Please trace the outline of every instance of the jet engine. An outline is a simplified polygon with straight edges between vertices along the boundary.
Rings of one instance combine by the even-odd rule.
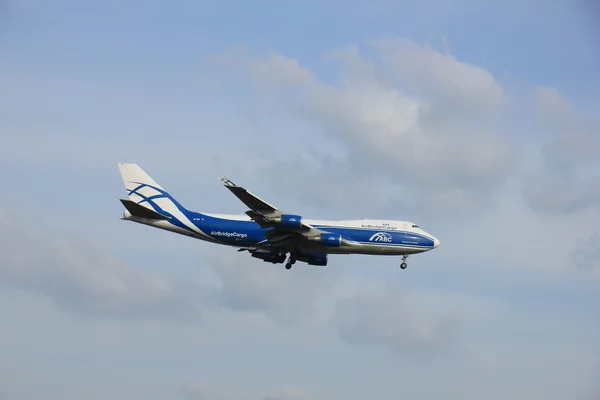
[[[301,227],[302,225],[302,217],[298,215],[285,214],[278,217],[276,217],[272,219],[273,222],[287,228],[293,228],[297,229]]]
[[[305,262],[309,264],[309,265],[322,266],[326,266],[328,262],[327,255],[325,254],[309,254],[299,253],[301,254],[297,254],[297,260]]]
[[[334,233],[324,233],[320,235],[309,239],[323,245],[331,247],[338,247],[340,246],[342,241],[342,237],[340,234]]]
[[[252,257],[258,258],[261,259],[266,262],[270,262],[274,264],[276,264],[283,263],[286,259],[286,254],[284,253],[266,252],[255,251],[251,253]]]

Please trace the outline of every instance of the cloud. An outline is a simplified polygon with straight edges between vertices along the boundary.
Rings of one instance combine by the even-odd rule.
[[[234,252],[230,249],[216,249],[207,256],[208,263],[213,266],[222,283],[220,288],[213,290],[211,300],[217,305],[236,312],[262,313],[280,323],[285,324],[318,320],[324,318],[329,309],[328,302],[332,299],[329,295],[335,272],[328,268],[307,266],[303,263],[296,264],[292,270],[286,270],[282,264],[272,264],[253,258],[247,252],[241,253]]]
[[[403,356],[424,354],[448,350],[459,344],[461,325],[464,319],[474,313],[484,311],[474,309],[469,300],[459,295],[424,292],[405,284],[393,283],[381,288],[362,291],[338,302],[332,321],[340,337],[349,343],[361,345],[383,345]]]
[[[328,58],[339,65],[337,84],[327,83],[297,61],[280,54],[258,57],[245,52],[226,54],[230,65],[242,66],[254,76],[264,89],[271,88],[277,96],[277,102],[295,106],[299,116],[312,122],[346,151],[344,155],[331,160],[330,167],[321,172],[326,180],[333,170],[343,171],[354,179],[370,179],[374,175],[415,194],[407,200],[430,210],[442,205],[449,211],[472,210],[488,203],[483,201],[501,188],[514,169],[519,154],[513,142],[507,137],[489,129],[489,117],[504,103],[502,89],[488,70],[456,60],[452,55],[402,39],[395,40],[381,39],[367,48],[377,55],[369,59],[353,46],[329,54]],[[302,164],[309,157],[303,156],[297,161]]]
[[[543,119],[543,127],[548,132],[541,147],[541,164],[533,174],[526,179],[523,193],[531,208],[540,211],[548,213],[570,214],[597,207],[600,203],[600,161],[597,156],[600,152],[600,120],[587,118],[573,111],[566,100],[554,88],[541,88],[537,101],[540,112],[539,117]]]
[[[256,78],[267,82],[288,85],[301,85],[314,84],[314,78],[309,70],[300,66],[297,60],[288,58],[276,53],[268,56],[266,60],[255,62],[251,64],[252,72]]]
[[[188,281],[149,272],[120,260],[82,238],[66,241],[44,241],[25,232],[9,217],[2,215],[0,219],[0,277],[3,282],[39,292],[53,300],[57,305],[83,315],[134,318],[154,318],[198,321],[205,310],[220,307],[237,312],[261,313],[277,322],[284,324],[325,318],[330,309],[328,293],[335,274],[333,270],[299,265],[290,272],[281,265],[269,264],[229,248],[208,249],[207,266],[213,267],[221,283]]]
[[[410,212],[451,215],[476,215],[497,205],[497,196],[513,177],[522,185],[521,194],[533,209],[544,212],[570,214],[596,207],[600,202],[600,165],[596,155],[600,153],[600,120],[578,114],[557,89],[551,86],[537,87],[534,102],[526,104],[524,114],[513,109],[522,106],[516,97],[509,98],[494,75],[484,68],[460,60],[448,52],[400,38],[379,38],[364,46],[352,45],[327,53],[326,58],[337,69],[326,79],[319,77],[312,68],[282,54],[256,55],[249,50],[225,53],[230,67],[241,67],[255,79],[257,93],[264,97],[271,92],[273,101],[263,104],[279,113],[292,110],[297,122],[307,127],[306,141],[295,146],[294,156],[283,155],[274,142],[270,161],[257,169],[257,174],[268,172],[278,177],[277,184],[290,192],[299,191],[304,203],[324,205],[339,202],[338,196],[326,188],[333,181],[346,185],[346,205],[349,209],[363,201],[369,188],[379,192],[376,200],[381,211],[386,213],[396,205]],[[533,132],[523,132],[523,126],[532,127],[536,117],[537,129]],[[525,120],[514,122],[509,116],[523,115]],[[303,183],[316,189],[309,192],[300,188]],[[303,174],[294,173],[298,165],[303,165]],[[322,142],[329,139],[328,146],[311,145]]]
[[[264,397],[264,400],[308,400],[312,398],[312,397],[308,395],[305,391],[299,389],[293,388],[286,388],[279,390],[268,396]]]
[[[35,237],[22,230],[18,224],[6,215],[0,215],[0,277],[3,282],[37,291],[50,298],[57,304],[80,314],[96,316],[136,317],[192,319],[198,319],[201,292],[187,284],[145,271],[116,259],[106,252],[83,239],[61,242],[55,240],[47,241]]]
[[[438,102],[445,107],[450,107],[452,112],[460,111],[472,116],[486,110],[492,109],[504,103],[504,96],[503,91],[493,75],[489,71],[475,65],[459,61],[445,48],[443,52],[430,46],[419,45],[405,38],[385,38],[373,42],[385,66],[401,80],[403,86],[434,102]]]
[[[0,278],[3,283],[36,291],[50,298],[60,307],[87,316],[174,319],[186,321],[199,321],[204,312],[210,309],[222,308],[236,312],[246,312],[262,314],[281,324],[325,320],[332,307],[329,293],[335,277],[335,270],[298,264],[292,271],[251,257],[248,253],[239,253],[230,248],[209,248],[206,258],[206,266],[213,268],[221,283],[177,279],[163,274],[150,272],[115,258],[106,250],[97,247],[84,238],[62,241],[41,239],[27,233],[14,221],[6,215],[0,215]]]
[[[542,86],[537,89],[537,94],[534,105],[536,107],[546,116],[550,114],[563,113],[570,111],[570,107],[566,99],[564,99],[557,89],[553,87]]]
[[[204,381],[200,380],[194,380],[186,383],[181,387],[178,393],[180,397],[184,400],[227,400],[232,399],[225,395],[220,391],[208,383]]]
[[[184,384],[179,391],[180,397],[184,400],[233,400],[235,397],[231,395],[225,394],[225,390],[220,390],[207,382],[202,380],[193,380]],[[261,400],[310,400],[312,397],[302,390],[295,388],[285,388],[273,391],[273,393],[263,397],[261,397]]]
[[[600,274],[600,234],[595,230],[587,239],[578,239],[574,250],[571,255],[575,262],[575,266],[581,270]]]

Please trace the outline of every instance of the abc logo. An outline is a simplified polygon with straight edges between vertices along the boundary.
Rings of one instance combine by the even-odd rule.
[[[368,240],[372,241],[379,242],[391,243],[392,241],[392,236],[389,234],[384,232],[380,232],[375,234]]]

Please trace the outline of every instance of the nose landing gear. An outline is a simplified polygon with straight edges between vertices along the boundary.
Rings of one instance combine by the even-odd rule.
[[[400,264],[400,268],[402,269],[406,269],[407,267],[406,259],[408,258],[408,255],[403,255],[402,258],[402,263]]]

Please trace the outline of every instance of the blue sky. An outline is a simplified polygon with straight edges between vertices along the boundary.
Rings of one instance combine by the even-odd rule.
[[[5,188],[0,205],[0,397],[10,399],[144,398],[149,399],[259,399],[263,400],[440,398],[596,399],[600,393],[599,261],[600,180],[598,120],[600,55],[594,18],[600,10],[584,1],[482,2],[405,1],[257,2],[98,2],[8,0],[0,10],[0,181]],[[216,178],[223,174],[280,207],[313,218],[385,218],[414,220],[442,240],[435,252],[409,258],[409,269],[400,271],[398,258],[332,256],[327,268],[298,267],[288,271],[240,253],[119,220],[125,191],[115,163],[135,161],[188,208],[206,212],[243,213],[244,207]]]

